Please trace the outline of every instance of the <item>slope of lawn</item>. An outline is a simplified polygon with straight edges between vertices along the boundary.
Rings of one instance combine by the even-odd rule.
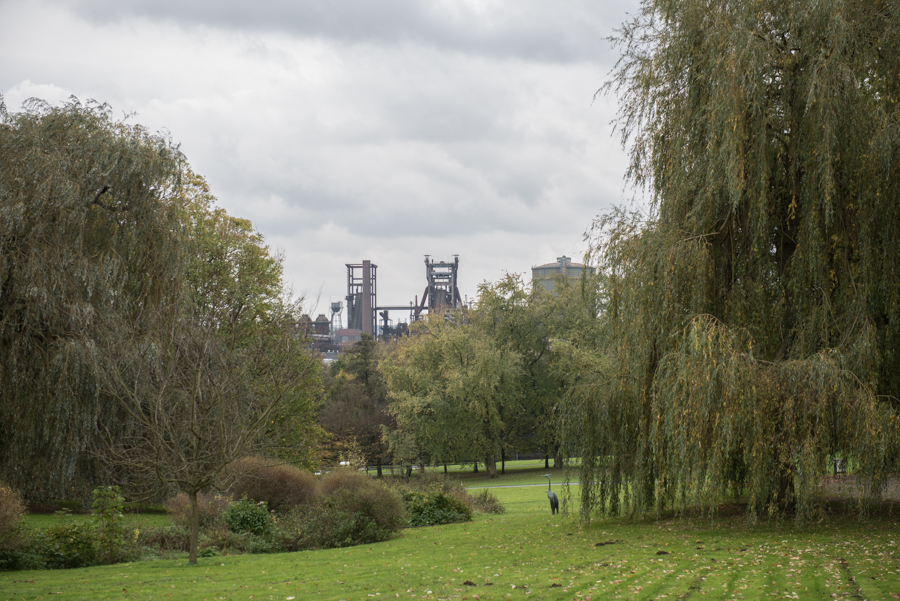
[[[749,526],[738,509],[724,513],[714,524],[699,518],[646,521],[604,520],[584,529],[564,516],[551,516],[544,490],[536,488],[497,488],[494,492],[509,509],[505,515],[479,516],[473,523],[406,530],[400,538],[384,543],[351,548],[286,554],[201,558],[197,566],[189,566],[186,559],[150,561],[66,571],[14,572],[0,575],[0,599],[355,599],[390,598],[413,599],[762,599],[900,599],[900,535],[897,512],[862,523],[853,517],[834,516],[800,528],[787,521]]]

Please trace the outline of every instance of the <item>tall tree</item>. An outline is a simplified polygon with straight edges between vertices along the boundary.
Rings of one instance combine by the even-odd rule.
[[[345,453],[357,448],[369,466],[375,464],[378,476],[382,475],[382,464],[388,456],[388,449],[382,435],[383,428],[393,428],[393,419],[387,411],[387,392],[383,378],[378,369],[378,362],[384,351],[384,345],[379,345],[372,336],[364,333],[360,341],[356,343],[332,365],[328,380],[327,394],[319,413],[320,424],[333,438],[333,448],[326,460],[334,464],[338,461],[342,449]]]
[[[235,219],[217,207],[205,181],[185,167],[180,195],[187,234],[184,245],[187,258],[180,303],[170,303],[160,311],[142,313],[134,319],[121,318],[118,329],[121,335],[97,345],[96,361],[104,393],[117,399],[128,417],[128,429],[125,435],[104,427],[103,457],[116,475],[138,488],[154,491],[174,488],[188,494],[192,509],[191,563],[196,561],[199,521],[197,494],[212,487],[224,488],[235,473],[231,466],[250,454],[278,461],[309,462],[318,434],[315,418],[321,390],[320,365],[299,325],[302,312],[301,304],[288,298],[281,279],[281,258],[272,255],[261,236],[247,220]]]
[[[98,393],[90,352],[117,315],[135,316],[165,304],[178,291],[184,258],[180,243],[182,231],[179,209],[173,198],[179,182],[182,157],[170,140],[147,132],[143,127],[113,121],[109,106],[92,103],[84,105],[73,99],[57,109],[33,99],[22,113],[7,113],[0,102],[0,477],[32,499],[59,498],[75,494],[89,495],[96,469],[89,452],[98,420],[115,412],[115,401]]]
[[[608,327],[607,344],[595,354],[593,385],[573,388],[566,414],[571,452],[598,459],[582,472],[584,511],[713,506],[729,491],[746,492],[751,513],[795,508],[802,518],[818,507],[817,484],[830,456],[854,457],[869,499],[878,497],[885,473],[897,469],[900,368],[900,164],[900,6],[890,1],[801,0],[750,2],[645,0],[640,15],[618,33],[622,56],[610,86],[622,99],[619,125],[631,152],[630,178],[651,191],[651,215],[638,219],[619,212],[597,221],[595,254],[609,297],[602,317]]]
[[[568,284],[564,281],[557,282],[559,288],[552,294],[545,291],[543,287],[529,288],[518,274],[508,274],[496,282],[480,284],[476,309],[471,317],[472,323],[490,337],[499,348],[511,350],[521,361],[521,375],[519,385],[521,398],[514,411],[508,411],[504,417],[504,446],[526,452],[540,450],[554,458],[554,467],[560,467],[559,441],[553,413],[563,392],[563,382],[553,362],[552,341],[564,328],[566,313],[564,303],[560,302],[560,292],[568,296]]]

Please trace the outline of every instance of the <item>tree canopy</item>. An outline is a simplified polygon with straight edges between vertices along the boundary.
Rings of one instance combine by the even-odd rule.
[[[33,500],[85,496],[101,478],[117,478],[124,484],[154,484],[158,495],[172,486],[194,493],[214,483],[227,464],[251,452],[302,462],[310,457],[319,432],[314,419],[321,390],[319,365],[298,328],[302,308],[283,286],[281,262],[248,221],[232,217],[217,206],[204,179],[192,172],[177,147],[164,137],[112,119],[108,106],[72,100],[58,108],[33,100],[22,113],[0,112],[0,471],[0,476]]]
[[[15,113],[0,112],[0,361],[0,476],[31,499],[66,496],[75,487],[93,488],[89,480],[96,469],[88,451],[99,415],[113,411],[111,400],[99,394],[91,364],[91,345],[117,315],[136,315],[165,303],[179,288],[178,274],[185,261],[179,241],[181,230],[178,206],[171,201],[180,182],[181,153],[168,139],[148,133],[143,127],[113,121],[108,106],[74,101],[57,108],[32,100],[27,111]]]
[[[398,347],[382,364],[392,401],[388,409],[396,419],[397,429],[386,433],[391,452],[406,463],[483,460],[491,476],[496,475],[496,462],[500,458],[503,438],[513,419],[521,410],[520,380],[521,368],[519,355],[511,349],[502,347],[482,329],[464,321],[463,313],[430,315],[426,321],[414,323],[412,336],[398,343]]]
[[[388,449],[382,435],[384,428],[393,429],[393,421],[387,410],[387,392],[383,376],[377,367],[386,350],[386,345],[379,345],[371,335],[363,333],[360,340],[344,353],[331,365],[326,377],[326,395],[319,413],[319,422],[330,437],[325,445],[320,446],[320,459],[327,465],[336,465],[341,461],[349,461],[356,455],[368,465],[374,465],[380,477],[381,466],[389,456]]]
[[[591,329],[597,313],[589,309],[580,288],[561,278],[553,294],[530,288],[517,274],[508,274],[495,283],[482,283],[474,309],[437,315],[413,325],[411,337],[397,343],[397,348],[380,363],[391,398],[389,409],[396,418],[397,428],[386,433],[393,454],[405,462],[484,461],[490,476],[496,475],[496,465],[508,452],[541,452],[554,456],[555,463],[561,461],[555,413],[568,381],[569,359],[565,343],[553,348],[564,335],[576,340],[583,325]]]
[[[898,409],[900,393],[900,181],[900,8],[896,3],[792,0],[750,3],[646,0],[639,15],[615,36],[623,54],[607,89],[617,92],[621,101],[618,125],[632,157],[628,177],[651,194],[649,215],[630,215],[620,210],[596,221],[592,255],[601,272],[606,298],[600,312],[605,334],[582,365],[591,382],[571,388],[563,415],[570,453],[587,457],[582,476],[583,512],[713,507],[730,491],[747,493],[750,513],[796,509],[798,517],[810,516],[820,504],[816,486],[833,456],[854,459],[868,499],[878,498],[885,474],[898,468]]]

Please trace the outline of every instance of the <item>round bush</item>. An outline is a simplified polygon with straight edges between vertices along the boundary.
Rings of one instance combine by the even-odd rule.
[[[325,475],[317,491],[318,504],[296,507],[278,520],[278,534],[281,546],[286,550],[293,551],[303,549],[343,547],[387,540],[407,524],[405,507],[399,495],[379,482],[364,474],[350,470],[338,470]]]
[[[318,494],[323,497],[329,497],[338,490],[354,490],[366,488],[379,483],[365,473],[351,469],[343,468],[329,472],[322,477],[318,487]]]
[[[442,490],[433,488],[420,490],[410,489],[404,490],[402,494],[409,516],[409,522],[412,527],[445,524],[472,521],[472,510],[468,504]]]
[[[285,511],[297,505],[308,505],[315,502],[317,479],[309,472],[288,464],[272,464],[263,459],[251,457],[240,460],[230,469],[235,479],[226,493],[235,500],[245,497],[257,501],[265,501],[270,510]]]
[[[264,501],[256,502],[245,497],[230,504],[224,515],[224,519],[230,531],[236,533],[247,532],[258,535],[262,535],[268,530],[270,523],[269,511]]]
[[[395,531],[405,526],[407,519],[405,507],[400,496],[382,483],[361,472],[350,470],[337,470],[328,474],[322,479],[318,493],[324,504],[354,513],[361,513],[389,531]]]

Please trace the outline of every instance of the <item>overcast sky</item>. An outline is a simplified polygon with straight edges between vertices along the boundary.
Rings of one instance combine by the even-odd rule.
[[[346,295],[346,264],[369,259],[378,265],[378,304],[407,304],[425,288],[424,254],[441,261],[460,255],[460,292],[472,299],[480,282],[496,280],[508,271],[530,275],[530,268],[565,254],[579,261],[586,247],[582,236],[595,216],[632,197],[624,186],[625,156],[610,123],[615,113],[615,98],[593,98],[615,62],[615,51],[605,39],[638,7],[638,1],[543,0],[259,0],[251,3],[229,0],[0,0],[0,89],[11,112],[31,96],[57,103],[71,96],[110,103],[117,116],[127,113],[153,130],[168,130],[229,214],[250,219],[272,247],[283,251],[286,279],[323,311]]]

